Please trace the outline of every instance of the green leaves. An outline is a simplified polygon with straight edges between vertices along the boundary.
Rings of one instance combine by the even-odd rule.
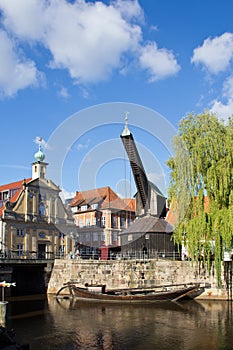
[[[221,121],[215,116],[209,113],[205,113],[200,115],[189,114],[185,118],[181,119],[177,135],[174,139],[174,144],[175,156],[168,160],[167,164],[171,169],[170,178],[169,197],[171,203],[176,203],[178,210],[178,214],[177,223],[174,234],[175,241],[180,244],[185,242],[191,259],[197,257],[197,251],[201,250],[203,255],[210,256],[212,245],[209,243],[215,241],[215,249],[214,253],[216,266],[221,267],[220,263],[222,258],[222,243],[230,250],[232,244],[233,228],[233,120],[231,116],[226,124]],[[221,269],[218,269],[218,278],[220,282]]]

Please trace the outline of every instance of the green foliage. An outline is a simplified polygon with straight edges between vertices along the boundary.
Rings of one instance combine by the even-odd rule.
[[[187,247],[191,258],[194,259],[200,252],[207,261],[211,250],[211,241],[215,246],[214,253],[219,285],[221,282],[221,269],[222,251],[223,243],[229,250],[232,244],[233,228],[233,121],[232,117],[225,123],[212,114],[206,113],[199,115],[195,115],[191,114],[181,119],[177,135],[174,139],[174,144],[175,156],[167,161],[171,171],[169,193],[169,198],[171,202],[176,204],[178,213],[177,222],[174,234],[174,240],[181,245],[182,241]]]

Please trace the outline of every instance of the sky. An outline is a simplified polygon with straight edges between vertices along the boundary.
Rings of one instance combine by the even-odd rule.
[[[100,187],[109,186],[123,197],[133,196],[136,191],[132,175],[120,138],[127,115],[129,128],[132,132],[148,177],[166,194],[169,183],[169,170],[165,163],[172,155],[172,139],[176,134],[180,119],[190,113],[198,114],[208,110],[224,120],[233,113],[233,0],[212,1],[162,0],[117,0],[113,1],[57,0],[0,0],[0,105],[1,127],[0,147],[1,151],[0,166],[0,185],[31,177],[31,165],[40,143],[46,156],[48,176],[62,189],[64,197],[71,197],[75,192]]]

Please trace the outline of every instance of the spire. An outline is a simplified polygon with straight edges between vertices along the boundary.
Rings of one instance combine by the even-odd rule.
[[[34,157],[37,162],[43,162],[45,158],[45,154],[44,154],[41,146],[42,142],[42,137],[37,137],[36,139],[36,143],[38,143],[39,147],[38,153],[37,151],[34,156]]]
[[[129,112],[126,112],[125,115],[125,126],[123,131],[122,132],[121,136],[129,136],[131,133],[128,127],[128,116]]]
[[[35,153],[34,157],[37,162],[43,162],[45,158],[45,155],[42,150],[41,145],[39,145],[39,149],[38,152]]]
[[[41,144],[42,142],[42,138],[38,136],[37,141],[39,147],[38,151],[34,154],[34,157],[36,161],[32,165],[32,179],[40,178],[41,179],[46,179],[46,167],[48,164],[44,162],[45,156],[44,152],[43,152]]]

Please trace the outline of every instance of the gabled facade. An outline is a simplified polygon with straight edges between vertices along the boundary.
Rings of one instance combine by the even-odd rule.
[[[32,177],[8,184],[0,186],[0,248],[1,256],[5,258],[53,258],[56,256],[64,256],[73,248],[75,239],[76,229],[72,217],[63,204],[59,195],[60,189],[50,180],[46,180],[46,169],[47,163],[44,163],[44,155],[40,148],[35,156],[36,160],[32,165]]]
[[[114,247],[118,247],[120,243],[118,234],[128,227],[135,220],[135,199],[122,199],[109,187],[95,189],[81,192],[77,192],[70,204],[70,206],[78,231],[78,241],[80,245],[91,247],[92,251],[96,252],[98,248],[104,245]]]

